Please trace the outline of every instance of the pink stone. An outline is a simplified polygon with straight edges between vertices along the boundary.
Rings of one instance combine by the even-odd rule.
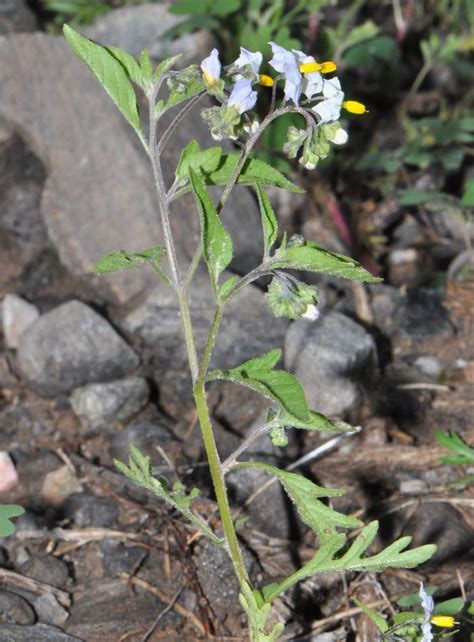
[[[8,493],[16,487],[20,481],[14,464],[8,453],[4,451],[0,451],[0,495]]]

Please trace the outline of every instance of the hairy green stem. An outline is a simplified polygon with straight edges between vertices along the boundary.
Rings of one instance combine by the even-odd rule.
[[[198,359],[192,327],[192,323],[188,300],[185,292],[183,292],[174,242],[171,229],[169,215],[169,209],[160,160],[156,150],[156,124],[155,105],[157,89],[154,90],[149,99],[149,149],[159,209],[162,230],[174,287],[177,295],[180,312],[190,368],[193,382],[196,380],[198,372]]]
[[[194,385],[194,397],[210,471],[226,541],[226,546],[238,580],[241,587],[248,584],[248,578],[230,509],[222,468],[213,432],[207,401],[204,382],[199,378]]]
[[[201,362],[199,368],[199,377],[204,378],[206,374],[215,344],[217,336],[223,316],[224,308],[223,304],[217,304],[216,307],[213,319]]]

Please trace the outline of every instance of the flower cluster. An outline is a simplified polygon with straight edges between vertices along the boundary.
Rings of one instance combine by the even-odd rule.
[[[254,132],[259,124],[255,114],[249,113],[255,107],[258,96],[255,86],[272,87],[281,80],[284,84],[282,104],[287,110],[307,114],[307,129],[289,128],[287,141],[283,149],[290,158],[295,158],[301,151],[300,162],[308,169],[314,168],[318,162],[329,154],[330,144],[343,145],[347,140],[347,134],[339,122],[342,108],[354,114],[364,114],[367,110],[362,103],[352,100],[346,100],[338,77],[324,77],[336,71],[337,67],[333,61],[318,62],[312,57],[299,50],[288,50],[275,43],[269,42],[273,55],[268,65],[278,73],[275,78],[260,72],[263,61],[262,53],[241,48],[239,57],[224,70],[225,78],[217,49],[213,49],[210,55],[202,61],[200,68],[205,88],[222,104],[202,111],[202,116],[209,124],[212,136],[219,141],[224,138],[237,139],[245,133]],[[231,81],[231,87],[226,89],[226,81]]]

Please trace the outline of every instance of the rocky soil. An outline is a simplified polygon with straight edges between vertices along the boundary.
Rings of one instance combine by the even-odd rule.
[[[125,460],[131,443],[150,456],[156,473],[202,489],[196,508],[215,528],[219,527],[190,390],[177,308],[168,291],[145,269],[98,279],[89,273],[101,253],[126,246],[132,252],[159,241],[151,178],[146,160],[111,102],[59,38],[36,31],[34,15],[19,1],[2,4],[0,17],[0,193],[0,501],[25,506],[14,536],[0,540],[0,641],[11,642],[244,640],[236,583],[225,555],[198,537],[193,528],[149,493],[132,485],[113,467],[113,458]],[[229,308],[214,359],[215,366],[230,366],[275,347],[284,346],[285,366],[300,378],[311,406],[363,428],[358,435],[341,439],[328,453],[299,467],[322,485],[345,487],[349,493],[334,504],[340,511],[381,520],[380,546],[402,535],[413,535],[415,544],[437,543],[436,557],[417,571],[387,571],[378,576],[329,577],[305,582],[277,604],[295,642],[331,642],[371,639],[366,618],[359,613],[347,620],[352,595],[370,603],[416,591],[420,578],[440,587],[439,595],[448,597],[474,591],[472,490],[456,482],[468,471],[440,463],[443,452],[434,439],[434,428],[455,430],[472,443],[474,363],[474,284],[452,280],[442,291],[417,286],[410,270],[401,271],[392,251],[388,283],[370,287],[349,286],[327,278],[319,280],[322,314],[318,322],[275,320],[266,307],[262,288],[250,286]],[[250,574],[257,580],[282,577],[311,555],[314,543],[275,483],[264,487],[266,475],[257,471],[229,476],[233,508],[250,517],[240,531]],[[189,61],[202,59],[212,44],[205,32],[186,37],[166,52],[159,37],[176,20],[159,4],[116,10],[89,28],[91,38],[138,51],[147,46],[155,57],[184,50]],[[210,402],[221,456],[227,457],[261,419],[267,404],[248,390],[217,383],[210,388]],[[240,274],[258,261],[261,235],[256,203],[247,188],[238,188],[223,217],[236,242],[237,253],[230,270]],[[282,451],[267,441],[255,441],[250,456],[287,466],[318,447],[328,437],[298,433]],[[172,220],[181,260],[192,256],[197,230],[190,200]],[[199,272],[190,302],[201,347],[210,323],[210,292],[204,276]],[[166,161],[169,181],[181,147],[193,136],[208,145],[198,112],[172,138]],[[272,197],[285,209],[284,222],[290,232],[298,227],[300,199],[293,208],[277,190]],[[304,220],[305,233],[322,227],[311,218]],[[467,641],[467,631],[455,638]]]

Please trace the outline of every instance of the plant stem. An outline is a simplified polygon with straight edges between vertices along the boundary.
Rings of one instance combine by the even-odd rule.
[[[274,427],[278,425],[278,422],[274,421],[270,421],[259,427],[247,436],[245,439],[235,450],[222,464],[223,473],[226,474],[234,465],[238,457],[255,441],[265,434]]]
[[[202,379],[205,377],[210,360],[222,319],[224,310],[224,306],[217,303],[214,316],[200,365],[199,370],[199,375]]]
[[[234,568],[240,586],[248,584],[248,577],[236,533],[227,494],[224,477],[211,423],[207,402],[204,382],[199,378],[194,385],[194,396],[204,444],[208,460],[212,480],[226,541],[226,546]]]
[[[198,360],[192,327],[192,323],[188,300],[186,294],[182,288],[174,242],[169,219],[169,208],[159,156],[156,152],[156,123],[155,106],[157,91],[156,87],[149,98],[149,151],[153,172],[162,230],[174,287],[177,295],[180,312],[190,368],[193,382],[196,380],[198,372]]]

